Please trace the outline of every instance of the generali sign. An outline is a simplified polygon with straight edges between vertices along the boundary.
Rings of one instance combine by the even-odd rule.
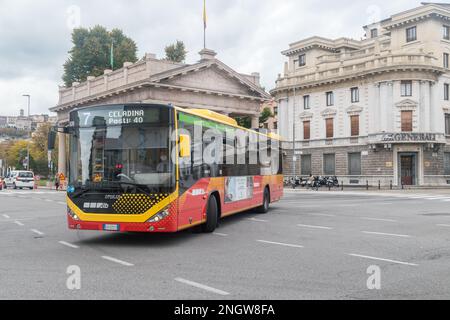
[[[384,142],[436,142],[437,140],[437,134],[433,133],[387,133],[383,135],[381,140]]]

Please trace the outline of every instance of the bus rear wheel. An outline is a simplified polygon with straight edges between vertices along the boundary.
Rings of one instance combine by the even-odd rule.
[[[263,200],[263,204],[259,207],[256,208],[256,212],[263,214],[267,213],[269,211],[270,199],[270,192],[268,187],[266,187],[264,191]]]
[[[218,206],[216,197],[213,195],[209,198],[207,206],[207,221],[202,226],[201,224],[202,232],[206,233],[210,233],[214,232],[218,224]]]

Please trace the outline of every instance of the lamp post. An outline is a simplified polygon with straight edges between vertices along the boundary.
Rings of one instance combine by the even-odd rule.
[[[27,98],[27,103],[28,120],[30,120],[30,102],[31,96],[28,94],[23,94],[22,96]],[[27,147],[27,165],[26,169],[29,170],[30,168],[30,153],[29,146],[29,142],[28,140]],[[31,138],[31,123],[30,121],[29,134],[29,138]]]

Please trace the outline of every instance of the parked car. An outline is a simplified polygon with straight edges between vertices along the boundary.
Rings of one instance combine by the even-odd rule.
[[[4,185],[3,186],[4,182],[4,181],[2,177],[0,177],[0,191],[3,189]]]
[[[4,184],[5,188],[21,189],[25,188],[34,189],[35,181],[34,173],[30,171],[10,171],[6,176],[4,180]]]

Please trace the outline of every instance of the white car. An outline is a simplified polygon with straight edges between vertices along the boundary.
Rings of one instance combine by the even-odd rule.
[[[34,189],[35,182],[35,178],[33,172],[29,171],[11,171],[11,172],[7,174],[4,180],[5,188],[21,189],[25,188]]]

